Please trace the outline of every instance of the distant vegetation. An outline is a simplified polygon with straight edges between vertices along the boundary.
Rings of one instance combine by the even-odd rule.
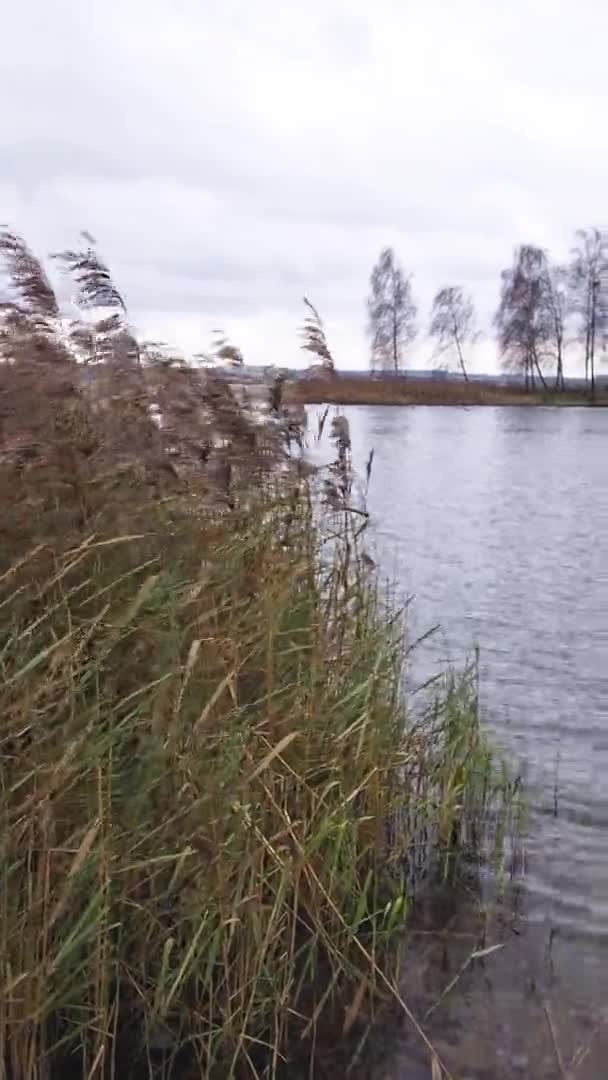
[[[303,404],[358,405],[493,406],[608,406],[608,388],[603,384],[597,386],[593,396],[584,384],[575,386],[567,385],[564,390],[557,390],[551,385],[530,390],[522,384],[502,384],[497,380],[470,377],[466,382],[455,376],[429,374],[422,377],[418,374],[393,376],[342,373],[333,379],[312,376],[291,382],[287,385],[286,396],[291,402]]]
[[[499,306],[494,321],[499,352],[505,370],[519,373],[526,390],[548,389],[550,383],[558,392],[566,389],[565,357],[569,346],[576,347],[584,362],[584,378],[591,396],[595,395],[597,355],[605,349],[608,326],[608,232],[594,228],[578,231],[569,264],[556,265],[545,250],[532,245],[523,245],[515,250],[512,267],[503,271]],[[406,369],[409,349],[418,333],[417,307],[413,297],[412,278],[401,269],[391,248],[386,248],[381,254],[371,276],[368,306],[370,346],[370,365],[373,371],[397,373]],[[476,339],[473,302],[457,284],[440,288],[434,299],[428,335],[435,344],[435,356],[451,354],[467,382],[467,349]]]
[[[405,274],[396,261],[393,250],[389,248],[383,250],[371,275],[368,305],[369,321],[369,332],[371,340],[371,365],[374,369],[397,372],[401,369],[404,355],[415,339],[418,331],[417,322],[417,307],[413,299],[411,278]]]
[[[479,725],[475,671],[442,681],[425,714],[412,716],[403,692],[404,628],[401,614],[379,588],[366,544],[368,518],[353,481],[348,424],[339,416],[332,423],[333,461],[314,472],[302,454],[302,416],[286,407],[280,378],[257,410],[214,373],[185,366],[132,335],[123,298],[93,244],[61,255],[80,313],[67,325],[43,267],[21,238],[5,231],[0,248],[10,285],[0,320],[0,1072],[14,1080],[120,1077],[276,1077],[299,1054],[321,1054],[323,1032],[360,1039],[382,1002],[394,1001],[427,1040],[398,987],[398,945],[421,874],[451,874],[460,854],[481,851],[488,806],[503,798],[509,782],[494,767]],[[303,339],[332,371],[320,317],[311,305]],[[427,1042],[434,1077],[443,1068]]]

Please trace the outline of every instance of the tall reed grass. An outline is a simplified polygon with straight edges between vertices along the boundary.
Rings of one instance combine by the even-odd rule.
[[[366,515],[353,507],[348,432],[341,419],[334,424],[336,461],[324,475],[314,476],[299,453],[293,420],[276,395],[263,421],[238,404],[225,384],[139,347],[126,324],[123,301],[94,250],[66,254],[84,312],[97,302],[95,320],[78,320],[68,341],[57,330],[57,305],[43,269],[19,238],[5,233],[2,243],[16,294],[4,311],[0,373],[0,496],[3,502],[0,610],[0,1077],[29,1080],[57,1077],[269,1077],[283,1075],[297,1046],[314,1061],[316,1038],[330,1022],[345,1032],[389,996],[398,1000],[398,948],[419,870],[437,855],[443,865],[468,843],[494,793],[496,778],[469,687],[448,687],[425,717],[412,720],[402,690],[403,620],[382,596],[363,549]]]

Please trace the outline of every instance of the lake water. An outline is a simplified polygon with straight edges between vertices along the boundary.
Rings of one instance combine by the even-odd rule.
[[[525,783],[530,809],[526,826],[522,872],[511,886],[509,910],[491,916],[484,942],[500,941],[505,948],[466,968],[456,987],[431,1015],[427,1027],[455,1080],[510,1078],[595,1080],[608,1076],[608,410],[520,408],[358,407],[343,410],[350,422],[354,461],[361,472],[372,447],[375,453],[368,502],[374,520],[375,556],[382,572],[395,579],[401,591],[413,597],[408,620],[412,639],[437,624],[442,628],[415,652],[411,679],[423,678],[450,662],[458,664],[479,644],[482,716]],[[404,990],[424,1002],[437,1000],[475,946],[464,935],[472,930],[471,907],[479,918],[479,897],[443,914],[451,934],[439,944],[431,934],[423,949],[413,949]],[[396,1022],[388,1037],[384,1032],[380,1074],[388,1078],[430,1076],[428,1062],[417,1071],[416,1049],[404,1024]]]

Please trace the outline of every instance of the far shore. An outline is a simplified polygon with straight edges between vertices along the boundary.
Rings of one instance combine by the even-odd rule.
[[[330,376],[304,379],[289,383],[285,393],[288,400],[304,404],[360,405],[447,406],[535,406],[608,407],[608,392],[604,386],[597,388],[594,396],[588,391],[577,388],[558,391],[550,386],[527,391],[522,388],[489,383],[411,378],[354,377],[337,373]]]

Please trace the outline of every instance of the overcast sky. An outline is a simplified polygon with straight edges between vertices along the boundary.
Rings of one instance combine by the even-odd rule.
[[[370,269],[382,246],[392,245],[412,278],[424,325],[434,290],[443,284],[464,284],[473,294],[485,329],[497,300],[499,273],[518,242],[537,242],[564,256],[576,227],[608,222],[607,74],[608,7],[603,0],[312,0],[122,0],[90,5],[74,0],[22,0],[5,5],[0,84],[3,117],[0,144],[0,219],[19,229],[39,254],[73,244],[82,228],[93,233],[127,299],[132,319],[140,332],[175,343],[189,352],[207,345],[211,329],[222,326],[252,362],[302,363],[296,331],[303,318],[301,295],[307,293],[324,314],[330,343],[340,366],[361,368],[367,364],[364,305]],[[494,367],[493,349],[486,343],[476,358],[477,368]],[[413,362],[425,362],[429,351],[421,345]]]

